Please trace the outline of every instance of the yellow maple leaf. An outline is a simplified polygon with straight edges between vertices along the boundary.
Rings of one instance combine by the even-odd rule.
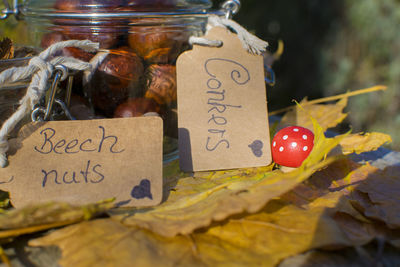
[[[320,104],[308,105],[307,99],[304,99],[300,104],[284,115],[278,128],[282,128],[289,125],[295,125],[304,127],[309,129],[313,129],[313,123],[310,116],[315,119],[324,131],[328,129],[336,126],[344,120],[347,116],[347,114],[343,113],[343,109],[347,106],[348,100],[346,97],[334,104]]]
[[[356,134],[348,135],[340,141],[340,146],[343,154],[347,155],[348,154],[355,153],[359,154],[365,152],[373,151],[376,150],[383,145],[392,142],[392,140],[390,136],[386,134],[382,133],[372,132],[374,133]]]
[[[350,97],[380,91],[387,90],[386,86],[379,85],[372,87],[334,96],[308,101],[306,97],[300,104],[292,107],[285,108],[281,110],[270,112],[273,115],[288,111],[281,120],[280,129],[288,125],[296,125],[311,129],[312,129],[312,123],[310,119],[310,116],[317,120],[321,127],[325,130],[336,126],[344,120],[347,116],[347,114],[343,113],[343,109],[347,106],[349,96]],[[324,103],[340,100],[334,104],[321,104]]]

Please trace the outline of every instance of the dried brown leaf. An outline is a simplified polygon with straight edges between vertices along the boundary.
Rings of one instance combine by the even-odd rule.
[[[366,166],[362,166],[346,158],[344,158],[313,174],[308,180],[297,186],[292,190],[281,196],[281,199],[299,207],[307,209],[316,200],[325,200],[327,204],[332,201],[332,193],[338,193],[344,198],[336,208],[340,212],[346,213],[362,223],[371,223],[371,221],[367,219],[359,212],[353,208],[349,201],[349,195],[368,177],[365,175],[359,175],[376,169],[368,165]]]
[[[353,176],[357,176],[364,177],[364,181],[359,185],[351,196],[355,204],[363,213],[367,217],[384,222],[387,226],[393,229],[400,229],[400,199],[399,195],[400,189],[400,166],[392,166],[388,167],[383,171],[368,165],[353,173]]]
[[[361,166],[347,159],[343,159],[334,163],[327,168],[316,173],[308,180],[281,197],[283,199],[293,204],[306,209],[313,205],[314,201],[325,201],[327,206],[333,191],[334,192],[342,195],[342,200],[335,207],[338,212],[334,217],[350,240],[357,242],[361,236],[363,240],[366,236],[377,237],[385,237],[386,240],[400,239],[399,232],[392,231],[383,224],[375,221],[376,219],[386,223],[391,222],[392,224],[398,222],[399,204],[394,202],[396,195],[396,191],[400,189],[397,185],[392,186],[397,182],[389,182],[390,176],[398,182],[400,176],[396,174],[400,168],[390,168],[391,174],[386,173],[372,166],[368,165]],[[387,197],[380,199],[381,203],[376,203],[370,199],[370,193],[377,202],[376,192]],[[382,187],[381,183],[386,184]],[[392,209],[390,205],[394,206]]]
[[[14,58],[14,48],[12,40],[6,37],[0,41],[0,58],[1,60],[10,59]]]
[[[316,248],[340,248],[348,246],[362,245],[371,241],[375,237],[367,232],[362,234],[355,240],[350,240],[335,221],[336,207],[342,199],[340,192],[334,192],[328,197],[329,201],[318,199],[307,209],[294,206],[278,200],[272,201],[257,214],[247,215],[237,215],[222,223],[193,233],[189,236],[163,237],[149,231],[135,227],[129,227],[109,219],[86,222],[53,232],[47,236],[31,241],[29,245],[38,246],[46,246],[55,245],[60,247],[62,251],[61,265],[66,267],[71,266],[129,266],[133,264],[141,266],[274,266],[286,258]]]
[[[112,208],[115,205],[109,201],[103,202],[105,203],[92,204],[79,207],[61,203],[52,203],[28,206],[26,208],[10,210],[0,215],[0,239],[2,239],[45,230],[78,222],[90,219]]]
[[[371,222],[362,221],[358,220],[352,216],[346,213],[342,212],[337,212],[333,217],[347,237],[351,242],[355,244],[360,243],[365,243],[366,238],[370,237],[370,240],[377,238],[383,238],[387,241],[393,241],[395,242],[400,240],[400,231],[391,230],[385,225],[370,221]]]
[[[271,201],[256,214],[237,214],[220,223],[215,223],[207,228],[200,229],[187,236],[164,237],[146,230],[134,227],[128,227],[111,220],[98,220],[69,227],[52,233],[48,236],[33,241],[30,245],[39,246],[57,245],[64,251],[60,264],[64,266],[127,265],[134,262],[144,266],[173,266],[177,265],[188,266],[274,266],[284,259],[317,248],[339,249],[344,247],[365,245],[378,237],[396,245],[400,237],[400,230],[391,230],[381,223],[365,219],[353,207],[354,198],[349,200],[348,196],[369,181],[370,175],[377,170],[369,165],[361,166],[344,158],[315,173],[307,182],[301,184],[302,190],[293,189],[303,201],[300,206],[297,199],[288,201],[285,197]],[[218,173],[203,173],[205,178],[212,179],[222,175],[229,180],[229,173],[216,172]]]
[[[332,192],[341,192],[344,196],[350,193],[365,177],[363,177],[352,175],[353,172],[362,166],[346,158],[342,158],[325,168],[313,174],[309,179],[295,187],[294,189],[281,196],[281,198],[297,206],[305,208],[311,202]]]
[[[336,251],[318,250],[314,250],[298,255],[286,259],[279,264],[279,267],[317,267],[321,266],[326,267],[351,267],[380,266],[393,267],[398,266],[398,262],[400,262],[400,255],[399,251],[385,244],[384,245],[382,250],[378,249],[376,244],[370,244],[366,246],[354,248],[349,248]]]

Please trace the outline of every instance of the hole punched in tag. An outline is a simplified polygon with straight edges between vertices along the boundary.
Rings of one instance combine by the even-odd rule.
[[[31,118],[33,122],[40,121],[45,121],[54,120],[55,117],[59,117],[63,116],[70,120],[76,120],[70,113],[69,108],[71,97],[73,81],[73,75],[69,73],[68,68],[62,65],[57,65],[55,68],[55,74],[50,88],[50,92],[47,97],[47,101],[46,102],[46,95],[34,109],[31,114]],[[58,98],[59,91],[58,86],[60,82],[65,80],[68,79],[67,88],[65,94],[65,99],[64,101]],[[59,107],[55,110],[55,103]]]

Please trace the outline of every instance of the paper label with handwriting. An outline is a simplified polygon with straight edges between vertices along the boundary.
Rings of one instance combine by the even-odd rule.
[[[163,131],[162,120],[158,117],[141,117],[139,118],[107,119],[84,121],[58,121],[30,123],[22,128],[17,138],[10,140],[9,161],[9,166],[0,170],[0,189],[10,192],[11,202],[16,207],[22,207],[29,204],[53,201],[64,202],[78,205],[92,203],[116,197],[116,203],[121,206],[150,206],[160,204],[162,197],[162,153]]]
[[[204,37],[213,40],[223,40],[223,46],[219,48],[194,45],[193,50],[184,53],[178,58],[177,67],[178,107],[179,149],[181,170],[189,171],[197,171],[240,168],[265,166],[271,163],[270,139],[267,110],[266,91],[264,76],[263,57],[249,54],[243,47],[237,36],[226,29],[215,27]]]

